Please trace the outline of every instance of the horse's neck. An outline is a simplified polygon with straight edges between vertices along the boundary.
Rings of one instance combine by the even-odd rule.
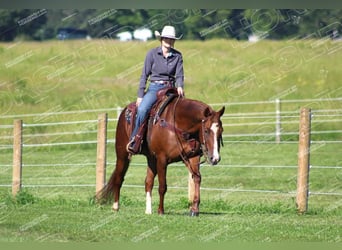
[[[179,103],[175,103],[176,107],[175,109],[176,115],[175,117],[178,117],[179,122],[177,120],[176,123],[179,123],[179,127],[180,126],[188,127],[188,129],[191,129],[198,130],[201,123],[204,118],[204,110],[209,106],[199,101],[188,99],[180,99]]]
[[[204,113],[205,109],[209,107],[208,105],[202,102],[196,100],[188,99],[182,99],[183,101],[183,107],[185,107],[185,109],[190,115],[198,120],[202,120],[204,117]]]

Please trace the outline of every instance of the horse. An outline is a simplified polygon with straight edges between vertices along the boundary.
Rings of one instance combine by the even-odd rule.
[[[194,191],[190,205],[190,216],[199,216],[200,192],[201,175],[200,171],[201,159],[203,156],[210,165],[216,165],[220,160],[220,148],[223,144],[222,136],[223,130],[222,123],[220,119],[225,110],[224,105],[220,110],[216,112],[208,105],[200,101],[178,96],[169,102],[161,114],[149,116],[147,129],[140,153],[146,157],[147,161],[147,172],[145,180],[146,208],[145,213],[152,214],[152,191],[154,184],[154,179],[158,174],[159,188],[159,201],[158,214],[164,214],[164,197],[167,190],[167,184],[166,180],[167,170],[167,165],[174,162],[183,161],[187,168],[192,179]],[[116,160],[116,166],[108,182],[104,187],[97,195],[98,199],[104,201],[114,197],[112,209],[117,212],[119,208],[120,191],[132,156],[125,148],[129,140],[133,122],[128,118],[128,106],[126,106],[120,114],[117,125],[115,142]]]

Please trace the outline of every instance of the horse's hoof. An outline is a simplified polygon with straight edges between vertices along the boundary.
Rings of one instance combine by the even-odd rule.
[[[199,212],[197,212],[190,210],[189,216],[194,217],[198,217],[199,216]]]
[[[114,202],[112,208],[113,211],[118,212],[119,210],[119,203],[118,202]]]

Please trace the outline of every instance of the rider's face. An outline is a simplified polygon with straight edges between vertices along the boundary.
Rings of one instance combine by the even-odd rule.
[[[163,37],[162,40],[162,46],[163,46],[167,48],[172,48],[174,47],[175,39],[167,38]]]

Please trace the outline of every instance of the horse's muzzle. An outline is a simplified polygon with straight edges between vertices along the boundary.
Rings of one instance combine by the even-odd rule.
[[[212,165],[216,165],[220,162],[221,158],[220,155],[217,159],[217,157],[212,157],[212,155],[209,159],[209,163]]]

